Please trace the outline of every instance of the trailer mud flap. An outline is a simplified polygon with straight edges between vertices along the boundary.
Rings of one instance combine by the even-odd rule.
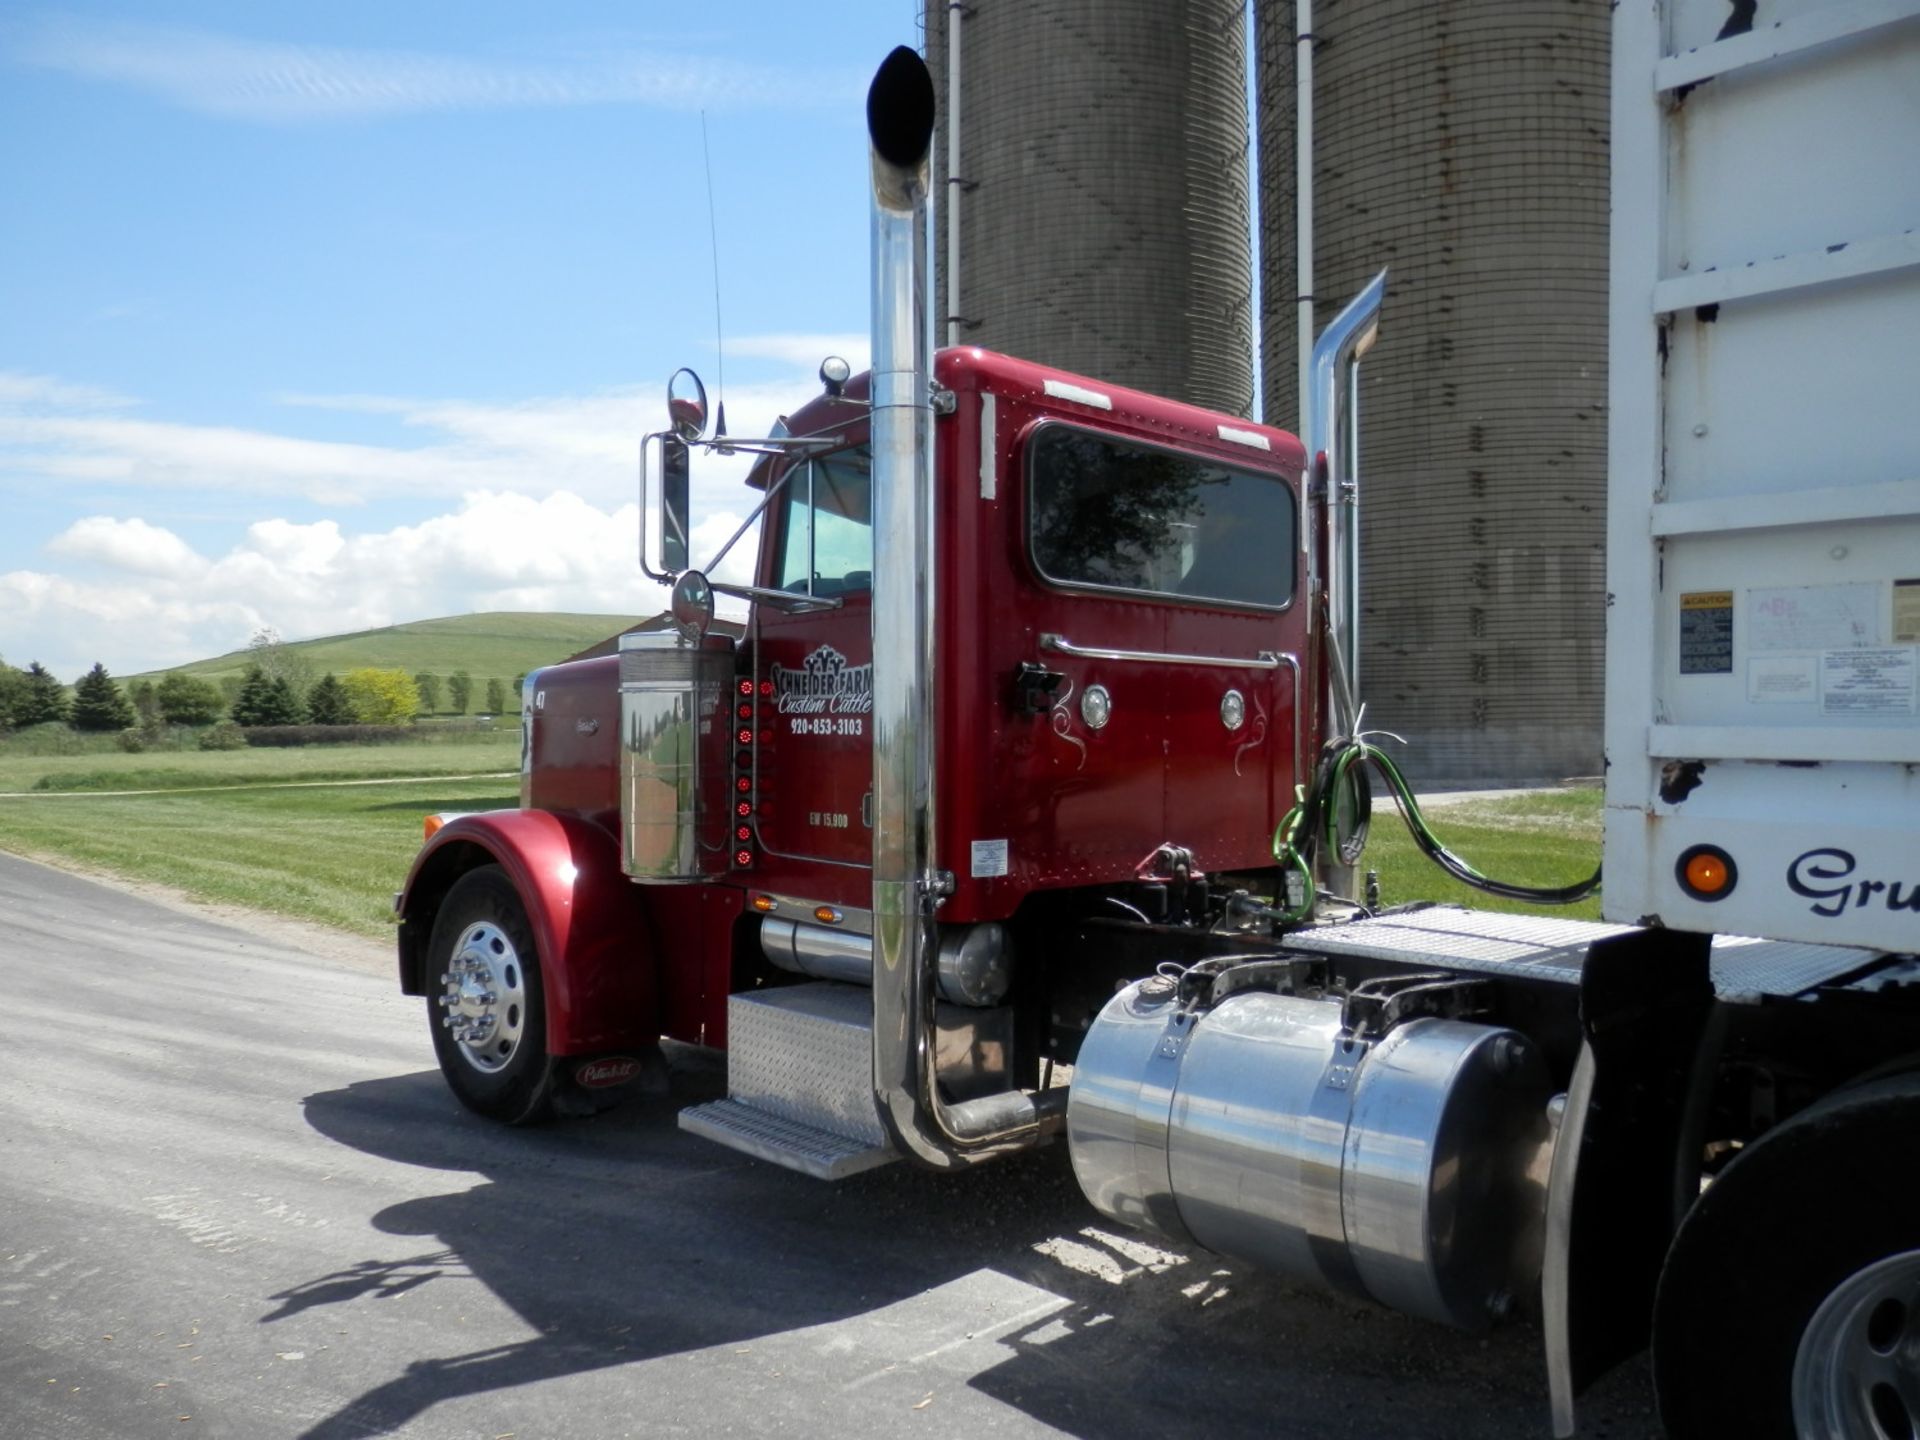
[[[1648,1342],[1655,1285],[1675,1226],[1673,1187],[1684,1104],[1699,1040],[1713,1000],[1708,935],[1656,929],[1609,937],[1591,945],[1582,971],[1580,1017],[1585,1041],[1562,1121],[1549,1195],[1548,1249],[1543,1282],[1549,1376],[1556,1436],[1573,1434],[1573,1397]]]

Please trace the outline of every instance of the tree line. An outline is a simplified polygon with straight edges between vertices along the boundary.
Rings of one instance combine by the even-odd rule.
[[[463,670],[444,677],[427,672],[411,675],[398,668],[360,667],[305,683],[295,667],[255,662],[223,684],[180,672],[121,686],[99,662],[74,686],[71,692],[36,660],[21,671],[0,660],[0,730],[61,723],[86,732],[155,730],[163,726],[205,726],[227,721],[241,727],[399,725],[438,711],[443,688],[455,714],[465,714],[473,698],[474,678]],[[498,715],[508,709],[508,687],[498,676],[484,680],[485,711]]]

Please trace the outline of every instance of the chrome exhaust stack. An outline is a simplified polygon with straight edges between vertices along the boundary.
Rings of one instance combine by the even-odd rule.
[[[868,116],[874,201],[871,390],[874,558],[873,563],[873,1089],[879,1116],[903,1153],[930,1167],[946,1169],[1033,1144],[1064,1122],[1064,1105],[1012,1090],[948,1106],[934,1083],[936,908],[952,881],[935,868],[934,709],[932,687],[934,533],[931,380],[925,253],[930,148],[936,116],[932,80],[919,54],[899,46],[884,60],[869,89]]]
[[[1335,707],[1347,729],[1356,727],[1359,702],[1360,547],[1359,543],[1358,362],[1376,340],[1387,275],[1384,268],[1357,294],[1326,329],[1313,348],[1306,446],[1312,465],[1323,470],[1327,510],[1331,520],[1326,581],[1333,634]]]

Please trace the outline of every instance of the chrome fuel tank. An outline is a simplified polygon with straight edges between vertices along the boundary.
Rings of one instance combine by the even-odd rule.
[[[1498,1027],[1433,1017],[1410,1020],[1373,1042],[1345,1036],[1339,1002],[1244,991],[1205,1011],[1182,1011],[1173,982],[1155,976],[1119,992],[1095,1021],[1076,1062],[1067,1118],[1074,1171],[1091,1203],[1111,1218],[1446,1324],[1483,1327],[1538,1277],[1550,1084],[1542,1060],[1522,1035]]]

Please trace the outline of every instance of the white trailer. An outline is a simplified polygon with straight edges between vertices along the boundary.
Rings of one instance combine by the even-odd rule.
[[[1767,0],[1736,24],[1726,0],[1632,0],[1616,9],[1614,56],[1605,914],[1623,922],[1902,950],[1920,947],[1920,276],[1920,10],[1909,0]]]

